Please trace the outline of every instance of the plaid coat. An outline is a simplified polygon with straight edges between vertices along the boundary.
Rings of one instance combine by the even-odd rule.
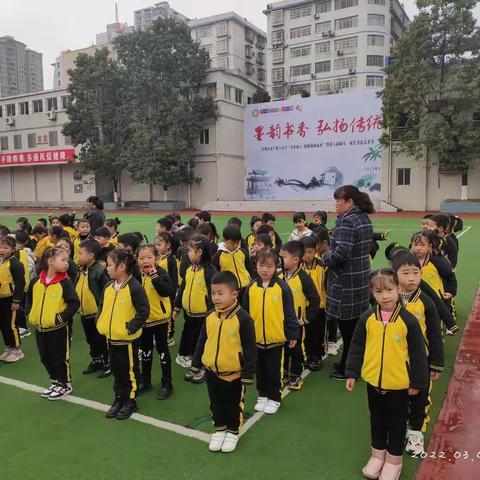
[[[368,215],[357,207],[354,207],[337,218],[336,225],[331,236],[331,249],[321,260],[322,264],[328,268],[327,279],[327,297],[326,314],[339,320],[349,320],[358,318],[369,307],[370,291],[369,293],[370,255],[373,238],[373,227]]]

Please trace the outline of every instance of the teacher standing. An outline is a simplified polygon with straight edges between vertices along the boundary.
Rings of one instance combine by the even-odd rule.
[[[89,196],[86,201],[87,213],[85,213],[84,218],[88,220],[90,225],[90,230],[92,238],[96,230],[103,226],[105,222],[105,214],[103,208],[103,202],[96,196]]]
[[[327,302],[326,307],[327,321],[336,321],[343,339],[343,351],[341,360],[336,369],[330,374],[330,378],[337,380],[345,380],[345,365],[354,329],[361,314],[369,308],[370,293],[369,288],[370,262],[370,254],[373,238],[373,227],[369,215],[375,211],[368,194],[359,191],[357,187],[350,185],[346,185],[338,188],[334,193],[336,203],[337,219],[336,224],[331,236],[331,248],[321,259],[322,266],[328,267],[327,278]]]

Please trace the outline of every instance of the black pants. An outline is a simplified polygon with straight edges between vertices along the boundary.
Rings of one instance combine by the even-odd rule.
[[[279,402],[281,401],[281,377],[283,373],[283,358],[284,348],[283,346],[273,347],[268,349],[264,349],[259,346],[257,353],[256,376],[258,393],[260,397],[264,397]]]
[[[320,359],[325,355],[325,345],[326,323],[325,309],[320,309],[317,314],[305,327],[305,338],[304,342],[307,360],[309,362]]]
[[[36,331],[36,337],[37,345],[41,361],[45,367],[51,380],[55,381],[64,386],[71,381],[70,360],[70,352],[69,329],[68,324],[58,329],[50,331],[42,332]]]
[[[0,327],[4,342],[6,347],[15,348],[20,347],[20,337],[16,320],[17,315],[17,311],[12,311],[12,301],[13,297],[7,297],[3,298],[0,298]]]
[[[297,342],[294,348],[290,348],[286,342],[284,349],[284,365],[283,363],[284,374],[289,374],[294,377],[301,377],[303,370],[303,366],[306,360],[304,345],[305,330],[305,326],[300,326],[300,337]]]
[[[328,342],[332,343],[336,343],[337,341],[337,336],[338,324],[337,319],[329,316],[327,320],[327,332]]]
[[[409,407],[408,424],[410,429],[418,431],[424,431],[426,427],[427,421],[427,414],[431,404],[430,394],[431,386],[431,381],[429,380],[428,388],[424,390],[420,390],[418,394],[416,395],[409,396]]]
[[[338,325],[340,332],[342,336],[343,344],[343,350],[340,365],[339,371],[344,374],[348,354],[350,345],[353,335],[354,330],[359,319],[353,319],[351,320],[339,320]]]
[[[140,349],[141,367],[142,381],[145,383],[151,383],[151,374],[153,359],[153,347],[155,342],[155,347],[160,357],[160,362],[162,373],[162,386],[170,386],[172,382],[171,363],[171,358],[168,346],[168,341],[170,329],[170,321],[156,326],[146,326],[143,328],[142,335],[140,339]]]
[[[110,366],[114,379],[113,389],[116,398],[124,402],[128,400],[134,400],[136,397],[137,388],[140,374],[139,369],[138,348],[139,350],[139,339],[129,343],[121,345],[109,343],[109,356]]]
[[[25,311],[25,301],[26,295],[24,294],[20,303],[20,305],[19,309],[16,313],[16,323],[18,328],[20,328],[27,329],[27,325]]]
[[[82,316],[81,319],[82,326],[84,331],[86,340],[89,346],[89,350],[90,356],[93,361],[101,362],[106,364],[108,361],[108,348],[107,341],[105,337],[99,333],[96,327],[96,321],[95,316]]]
[[[184,324],[179,348],[178,353],[181,356],[193,356],[200,332],[202,328],[205,321],[205,317],[192,317],[185,313],[184,314]]]
[[[227,381],[207,370],[206,379],[210,403],[210,408],[214,425],[216,431],[228,431],[235,434],[239,434],[239,429],[243,422],[243,415],[245,388],[241,383],[240,378],[232,381]]]
[[[408,390],[380,391],[371,385],[367,384],[368,401],[370,413],[371,433],[372,447],[379,450],[387,450],[390,455],[399,456],[403,455],[407,425],[408,407],[409,399]]]

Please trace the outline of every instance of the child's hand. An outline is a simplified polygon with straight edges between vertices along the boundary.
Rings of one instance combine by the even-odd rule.
[[[301,319],[298,319],[298,322],[300,326],[304,326],[305,325],[305,321]]]
[[[150,266],[148,271],[150,275],[151,274],[157,273],[156,267],[157,266],[153,265],[151,266]]]
[[[435,371],[431,371],[430,374],[430,379],[434,381],[439,379],[440,377],[440,372]]]
[[[452,297],[453,299],[453,295],[452,294],[448,292],[444,292],[443,294],[442,292],[442,297],[447,300],[451,299]]]
[[[346,389],[351,392],[353,391],[355,384],[356,380],[352,378],[348,378],[346,381]]]
[[[408,395],[410,396],[414,396],[418,394],[419,393],[419,389],[411,388],[409,388],[408,391]]]
[[[20,306],[18,303],[12,303],[11,307],[11,311],[18,311]]]
[[[297,340],[289,340],[288,345],[288,347],[292,349],[296,346],[297,342]]]
[[[174,320],[179,316],[179,312],[175,310],[172,313],[172,319],[174,319]]]
[[[50,218],[54,215],[52,213],[48,213],[48,218]]]

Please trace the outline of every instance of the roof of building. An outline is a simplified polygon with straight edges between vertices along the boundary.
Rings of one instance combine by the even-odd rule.
[[[258,34],[266,37],[266,32],[265,32],[251,22],[232,11],[228,12],[203,18],[190,20],[188,23],[189,27],[193,29],[196,28],[216,23],[221,21],[232,20],[255,31]]]

